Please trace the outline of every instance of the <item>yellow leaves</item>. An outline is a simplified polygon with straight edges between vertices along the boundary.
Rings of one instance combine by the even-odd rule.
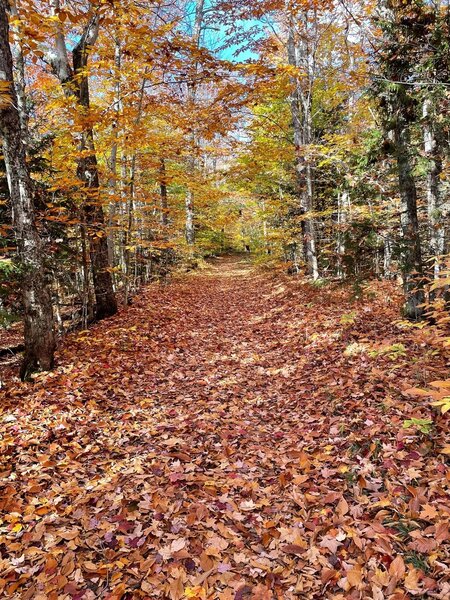
[[[430,287],[430,290],[433,291],[437,289],[445,288],[446,287],[450,285],[450,277],[445,277],[447,278],[436,279],[438,280],[434,281]]]
[[[405,579],[405,586],[407,590],[412,592],[416,592],[420,590],[419,585],[419,574],[416,568],[412,567],[411,567]]]
[[[405,390],[405,394],[416,396],[430,397],[434,400],[431,405],[439,408],[441,413],[444,414],[450,411],[450,395],[448,395],[450,387],[450,380],[440,380],[432,382],[430,385],[439,389],[435,390],[427,390],[419,388],[412,388]]]
[[[278,65],[277,67],[277,71],[281,74],[287,75],[290,77],[297,79],[304,77],[305,77],[305,73],[302,72],[299,68],[292,65],[284,64],[286,65]]]
[[[375,584],[380,587],[387,587],[390,581],[390,577],[388,572],[378,568],[376,568],[375,573],[371,580],[373,584]],[[382,600],[386,597],[380,592],[379,598]],[[378,599],[378,595],[373,597]]]
[[[206,598],[206,589],[201,586],[197,586],[193,587],[187,587],[184,591],[184,596],[186,599],[193,600],[205,600]]]
[[[450,411],[450,396],[447,396],[440,400],[433,402],[432,401],[432,406],[434,406],[439,407],[442,414],[444,414]]]
[[[8,81],[0,80],[0,109],[4,109],[12,104],[11,90],[12,82]]]

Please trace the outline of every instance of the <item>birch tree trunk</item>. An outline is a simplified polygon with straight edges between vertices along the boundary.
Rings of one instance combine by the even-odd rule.
[[[169,224],[168,207],[168,196],[167,183],[166,162],[164,157],[160,157],[159,176],[160,195],[161,203],[161,223],[163,230],[164,240],[167,236],[167,228]]]
[[[298,77],[291,77],[291,82],[293,89],[291,96],[291,108],[296,154],[296,169],[297,189],[300,200],[303,218],[302,223],[302,234],[304,251],[308,273],[316,281],[319,276],[316,243],[316,234],[313,220],[310,214],[313,209],[314,195],[313,172],[310,157],[304,156],[312,142],[312,118],[311,114],[312,94],[312,83],[310,79],[309,64],[304,64],[309,62],[308,49],[305,43],[296,39],[296,32],[292,17],[289,22],[288,41],[288,60],[290,65],[305,72],[305,77],[308,81],[308,87],[305,93],[302,89],[302,85]]]
[[[195,216],[194,207],[194,194],[192,186],[192,181],[194,177],[196,165],[195,152],[197,141],[196,131],[194,125],[190,136],[191,148],[191,152],[187,161],[187,174],[190,179],[188,183],[188,189],[186,193],[185,204],[185,234],[188,245],[193,246],[195,242],[195,224],[194,220]],[[196,48],[199,48],[201,40],[204,11],[205,0],[196,0],[195,11],[195,19],[192,39]],[[197,90],[198,84],[196,80],[198,75],[198,61],[194,60],[193,79],[188,83],[187,92],[187,100],[189,106],[195,107],[197,96]]]
[[[116,266],[114,223],[116,215],[117,203],[117,172],[119,120],[122,109],[121,88],[120,74],[121,66],[121,43],[116,36],[115,43],[114,65],[115,69],[114,76],[115,81],[114,86],[114,117],[112,125],[113,135],[113,141],[110,155],[108,163],[110,174],[108,185],[110,197],[110,201],[108,211],[108,250],[109,262],[112,266]]]
[[[445,230],[443,221],[442,206],[441,183],[441,176],[443,169],[442,159],[439,153],[439,147],[433,123],[435,116],[433,113],[433,104],[431,99],[425,99],[423,106],[423,117],[424,149],[428,162],[427,185],[427,205],[430,235],[430,247],[431,253],[434,258],[433,270],[435,279],[439,277],[442,257],[444,253],[445,243]]]
[[[125,241],[124,257],[125,259],[125,292],[124,290],[125,305],[128,305],[129,301],[131,285],[131,265],[132,249],[131,247],[133,240],[132,241],[134,217],[133,219],[134,211],[135,183],[136,171],[136,153],[134,153],[131,160],[130,171],[130,176],[129,183],[127,187],[126,218]]]
[[[36,222],[33,184],[31,180],[26,162],[25,148],[22,137],[21,123],[18,108],[18,100],[13,82],[13,59],[9,43],[8,0],[0,0],[0,78],[5,85],[10,84],[6,94],[2,94],[0,106],[0,133],[13,212],[13,224],[18,245],[18,253],[22,271],[22,292],[24,315],[25,353],[21,371],[21,378],[26,379],[35,371],[52,369],[54,360],[55,338],[53,326],[53,315],[50,290],[46,276],[43,259],[44,253]]]
[[[13,69],[16,93],[17,97],[17,104],[22,132],[22,136],[25,146],[29,144],[28,133],[29,133],[28,126],[29,117],[26,98],[26,90],[25,67],[21,37],[20,32],[18,5],[16,0],[10,1],[10,11],[15,20],[15,24],[11,26],[13,44],[12,48],[13,62]]]
[[[337,270],[337,274],[340,279],[345,279],[344,259],[346,251],[345,238],[345,226],[348,222],[351,205],[350,197],[348,191],[338,192],[338,204],[337,223],[338,227],[337,236],[337,257],[338,261]]]

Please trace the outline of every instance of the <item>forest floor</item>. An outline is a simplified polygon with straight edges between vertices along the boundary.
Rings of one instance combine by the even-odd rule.
[[[12,381],[0,393],[0,597],[40,600],[143,599],[267,600],[365,598],[397,600],[415,598],[450,598],[450,488],[448,421],[431,407],[427,397],[412,397],[404,391],[446,376],[448,366],[425,331],[399,323],[399,300],[391,284],[376,283],[359,299],[352,299],[350,290],[337,286],[315,287],[296,279],[254,270],[244,260],[219,258],[208,270],[176,277],[167,285],[149,285],[128,309],[86,331],[70,334],[59,353],[57,370],[25,385]],[[405,429],[405,419],[434,419],[423,433],[417,425]]]

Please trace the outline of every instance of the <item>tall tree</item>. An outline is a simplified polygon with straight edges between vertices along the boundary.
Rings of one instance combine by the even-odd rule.
[[[196,0],[195,5],[195,15],[192,35],[193,53],[193,62],[191,68],[190,78],[187,84],[187,100],[190,110],[194,110],[197,98],[199,62],[197,55],[197,51],[200,47],[202,32],[204,12],[205,0]],[[195,123],[191,123],[190,144],[190,148],[188,158],[188,175],[191,180],[188,185],[185,202],[186,218],[186,240],[189,245],[193,245],[195,241],[194,202],[194,192],[192,188],[192,180],[195,174],[196,162],[196,151],[197,139]]]
[[[430,239],[430,252],[433,258],[433,274],[436,279],[439,275],[442,267],[447,232],[446,221],[445,192],[442,185],[445,155],[448,150],[448,138],[445,129],[448,124],[447,89],[450,76],[450,60],[448,44],[450,21],[450,7],[448,2],[439,0],[432,3],[421,3],[417,6],[420,16],[421,26],[416,44],[418,48],[417,57],[418,73],[424,84],[420,86],[422,106],[423,143],[427,166],[426,189]]]
[[[13,81],[13,60],[9,41],[8,0],[0,0],[0,71],[1,85],[0,108],[0,132],[13,212],[13,221],[18,247],[18,252],[22,273],[21,281],[24,315],[25,341],[25,353],[21,371],[22,378],[26,378],[34,371],[51,369],[54,361],[55,339],[50,288],[46,277],[43,246],[36,223],[34,196],[35,192],[27,166],[23,132],[18,108],[18,100]]]
[[[313,210],[314,192],[313,169],[311,153],[311,145],[313,141],[312,103],[315,72],[315,61],[317,38],[318,16],[315,10],[304,9],[299,15],[289,14],[288,35],[288,56],[289,64],[296,70],[296,75],[291,78],[292,84],[291,106],[296,157],[297,186],[303,215],[302,226],[304,248],[308,273],[316,280],[319,276],[314,222],[310,212]],[[311,33],[311,28],[316,30]]]
[[[382,45],[377,52],[377,60],[380,73],[379,81],[380,89],[381,107],[385,130],[390,140],[391,149],[396,161],[401,207],[401,220],[402,237],[400,245],[401,253],[401,266],[406,300],[404,309],[406,316],[416,319],[423,314],[424,288],[422,250],[417,205],[417,191],[415,179],[411,139],[411,127],[416,119],[416,101],[414,89],[411,83],[414,77],[415,58],[414,49],[414,19],[417,14],[414,0],[379,0],[378,17],[382,32]]]
[[[85,200],[83,210],[88,232],[91,266],[96,304],[95,313],[97,319],[101,319],[117,313],[117,303],[114,292],[109,260],[108,243],[105,227],[105,219],[99,196],[100,181],[92,125],[88,118],[90,106],[89,80],[87,70],[90,52],[98,37],[100,20],[99,12],[89,3],[88,21],[79,40],[72,49],[72,66],[69,61],[66,41],[60,19],[60,0],[51,0],[52,13],[57,18],[54,51],[49,55],[52,66],[68,98],[74,95],[84,116],[79,145],[79,157],[77,161],[77,175],[84,187]]]

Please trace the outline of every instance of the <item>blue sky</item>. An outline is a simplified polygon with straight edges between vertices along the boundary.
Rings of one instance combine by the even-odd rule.
[[[257,54],[245,48],[251,38],[249,37],[239,44],[231,45],[220,52],[220,58],[236,62],[243,62],[248,60],[257,58]],[[220,23],[209,23],[209,29],[207,35],[209,39],[205,42],[207,46],[219,47],[225,45],[226,41],[226,33],[227,27]],[[252,20],[238,20],[234,25],[235,31],[245,32],[249,32],[249,36],[251,31],[257,27],[261,28],[261,23],[253,18]],[[194,0],[188,5],[191,20],[193,20],[195,13],[195,2]],[[211,7],[211,0],[205,0],[205,10]]]
[[[257,54],[248,49],[244,49],[240,52],[240,48],[247,45],[248,39],[243,44],[239,45],[233,45],[227,48],[221,52],[221,57],[227,60],[238,62],[244,62],[248,60],[257,58]],[[236,24],[236,29],[243,30],[249,32],[257,26],[261,24],[255,20],[249,21],[238,21]],[[225,29],[223,29],[224,41],[225,39]]]

